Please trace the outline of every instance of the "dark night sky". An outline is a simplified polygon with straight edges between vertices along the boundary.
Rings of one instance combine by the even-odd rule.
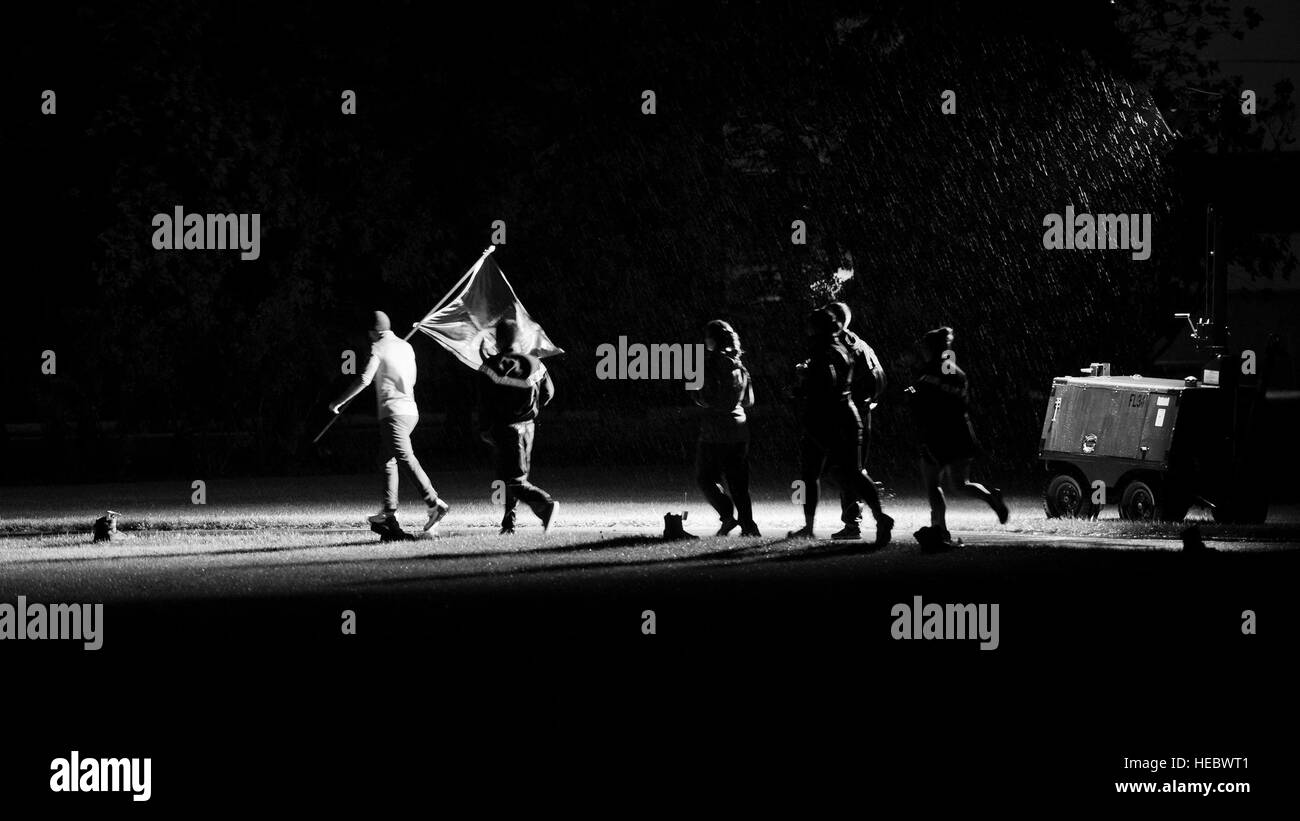
[[[1241,41],[1223,34],[1214,38],[1207,49],[1207,54],[1220,62],[1225,72],[1241,75],[1247,86],[1271,92],[1273,85],[1280,80],[1287,79],[1294,81],[1300,61],[1300,4],[1287,0],[1234,0],[1229,5],[1236,11],[1249,6],[1255,8],[1263,17],[1261,24]],[[1284,147],[1288,150],[1300,150],[1300,144]]]
[[[498,259],[531,311],[570,354],[558,367],[571,408],[678,403],[670,385],[615,386],[592,379],[590,351],[619,336],[691,341],[705,319],[726,314],[746,334],[759,383],[773,396],[796,355],[789,345],[810,302],[808,284],[844,263],[860,272],[844,295],[906,382],[902,353],[919,332],[943,320],[963,328],[966,344],[988,362],[985,397],[1023,410],[1015,425],[1032,427],[1039,413],[1034,395],[1051,375],[1098,356],[1137,362],[1189,285],[1178,281],[1200,252],[1170,227],[1153,265],[1042,253],[1038,220],[1072,200],[1096,198],[1099,210],[1177,212],[1171,183],[1155,170],[1166,143],[1123,78],[1131,66],[1102,1],[1044,10],[1044,4],[777,3],[610,6],[596,3],[534,10],[455,4],[429,13],[416,3],[337,13],[326,6],[207,5],[181,2],[94,9],[44,7],[7,27],[3,131],[10,207],[3,348],[4,422],[113,420],[137,430],[227,429],[283,431],[265,450],[293,454],[305,417],[335,385],[339,349],[361,345],[356,317],[379,303],[402,325],[419,318],[487,244],[491,220],[506,219],[510,238]],[[263,213],[262,260],[243,264],[230,255],[153,251],[149,218],[180,203],[189,210]],[[1213,45],[1221,59],[1295,56],[1294,10],[1279,12],[1245,42]],[[454,411],[465,378],[430,343],[422,353],[422,404]],[[943,120],[935,112],[938,89],[960,88],[963,117]],[[789,246],[789,222],[799,216],[816,228],[807,249]],[[35,364],[46,347],[59,352],[60,379],[42,381]],[[56,117],[35,115],[43,87],[59,91]],[[339,91],[358,91],[358,117],[339,115]],[[638,112],[645,87],[659,94],[659,113],[649,119]],[[736,159],[761,155],[769,172],[740,173]],[[1294,73],[1287,64],[1246,64],[1246,72]],[[1111,316],[1138,311],[1116,331]]]

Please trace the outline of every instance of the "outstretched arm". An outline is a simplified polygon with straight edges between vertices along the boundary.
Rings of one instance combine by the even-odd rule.
[[[363,373],[350,385],[347,391],[329,406],[332,413],[338,414],[341,408],[362,391],[372,382],[377,372],[379,361],[378,357],[372,352]]]

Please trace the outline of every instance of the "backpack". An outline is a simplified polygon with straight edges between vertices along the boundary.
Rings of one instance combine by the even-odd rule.
[[[860,405],[878,403],[884,394],[886,386],[886,376],[880,361],[868,344],[859,340],[853,349],[861,357],[855,356],[855,365],[851,390],[853,400]],[[866,367],[858,367],[865,361]]]

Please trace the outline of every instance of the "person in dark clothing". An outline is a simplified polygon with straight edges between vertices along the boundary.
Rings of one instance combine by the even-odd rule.
[[[838,485],[856,500],[861,499],[871,510],[876,522],[876,546],[883,546],[890,541],[893,519],[883,512],[874,483],[861,466],[861,419],[852,398],[854,355],[841,338],[834,317],[824,309],[810,314],[808,322],[809,359],[799,367],[800,383],[795,394],[802,400],[801,476],[805,488],[804,527],[789,533],[791,537],[812,537],[822,472],[829,471]],[[861,539],[860,527],[854,521],[845,521],[845,527],[833,535],[832,539]]]
[[[734,329],[724,320],[712,320],[705,329],[704,381],[694,400],[703,410],[697,454],[697,481],[706,498],[717,512],[721,522],[717,535],[724,536],[739,525],[742,536],[759,537],[761,533],[753,520],[749,486],[748,447],[750,438],[746,410],[754,405],[754,394],[749,374],[743,363],[740,342]],[[732,496],[727,494],[722,485],[724,476]]]
[[[547,404],[554,395],[554,385],[540,358],[517,351],[518,326],[513,320],[502,320],[495,328],[497,353],[485,359],[480,368],[479,415],[482,438],[494,446],[495,477],[505,483],[504,510],[500,533],[514,533],[517,502],[523,500],[542,522],[544,532],[549,530],[559,504],[544,491],[529,481],[535,422],[541,406]]]
[[[852,316],[848,304],[841,302],[834,302],[825,307],[836,321],[840,340],[854,355],[854,377],[852,389],[852,399],[858,410],[862,425],[862,440],[860,461],[863,469],[867,469],[870,448],[872,411],[883,396],[887,385],[883,367],[873,349],[860,337],[848,328]],[[842,520],[847,524],[861,525],[864,503],[841,489]]]
[[[967,410],[968,382],[965,372],[957,366],[952,347],[954,335],[950,327],[944,326],[927,332],[919,342],[924,359],[919,378],[907,391],[921,441],[922,472],[931,508],[931,526],[917,531],[917,540],[927,547],[953,547],[946,525],[946,502],[943,489],[943,477],[946,472],[964,493],[984,501],[992,508],[1001,523],[1007,522],[1009,512],[999,489],[989,489],[969,479],[970,465],[979,448]]]

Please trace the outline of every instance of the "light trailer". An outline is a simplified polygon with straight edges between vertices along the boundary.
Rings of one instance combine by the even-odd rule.
[[[1038,456],[1049,476],[1043,495],[1047,516],[1094,518],[1105,504],[1117,502],[1122,519],[1181,521],[1194,503],[1211,507],[1216,522],[1264,522],[1268,508],[1266,428],[1263,381],[1252,367],[1242,367],[1249,357],[1231,347],[1226,326],[1226,277],[1217,272],[1215,248],[1219,225],[1212,207],[1207,210],[1207,291],[1211,297],[1210,316],[1193,323],[1189,314],[1176,315],[1190,324],[1190,336],[1203,363],[1198,373],[1179,379],[1111,375],[1109,363],[1093,363],[1082,376],[1055,377],[1043,421]]]

